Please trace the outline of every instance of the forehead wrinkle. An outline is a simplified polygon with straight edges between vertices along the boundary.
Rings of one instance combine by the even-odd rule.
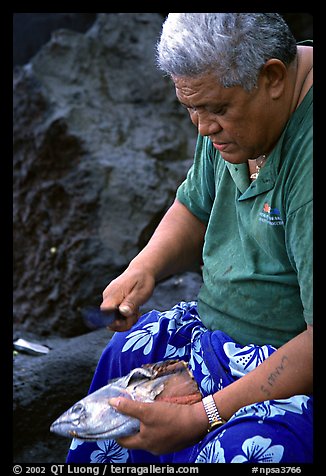
[[[192,94],[186,95],[180,89],[176,89],[177,97],[181,105],[187,108],[191,107],[200,108],[204,109],[212,106],[217,107],[223,106],[225,103],[225,99],[221,98],[220,100],[217,96],[213,96],[209,98],[205,97],[204,98],[200,97],[196,101],[196,95],[198,95],[197,91],[193,92]]]
[[[211,105],[212,103],[217,104],[224,102],[224,98],[219,97],[223,91],[220,86],[216,81],[215,77],[208,73],[207,75],[194,78],[176,77],[173,78],[177,97],[181,103],[188,107],[188,104],[195,107],[206,107]],[[212,89],[216,88],[216,92],[212,94]]]
[[[188,107],[204,108],[208,106],[218,98],[213,97],[208,102],[207,99],[200,96],[204,95],[199,91],[188,87],[184,88],[180,88],[176,87],[176,94],[179,101],[183,106]],[[197,100],[197,96],[199,96],[198,98]]]

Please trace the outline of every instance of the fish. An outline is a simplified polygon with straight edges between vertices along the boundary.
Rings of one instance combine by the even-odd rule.
[[[94,441],[110,439],[114,440],[137,433],[140,428],[140,421],[136,418],[125,415],[119,412],[108,403],[110,398],[122,396],[134,400],[144,402],[151,402],[158,400],[183,404],[193,404],[201,400],[202,396],[197,384],[186,362],[182,360],[167,360],[134,368],[128,375],[110,380],[108,384],[89,394],[77,402],[54,421],[50,427],[50,431],[62,436],[75,438],[86,441]]]

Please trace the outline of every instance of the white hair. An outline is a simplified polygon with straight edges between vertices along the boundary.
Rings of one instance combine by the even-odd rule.
[[[239,85],[248,91],[255,87],[260,69],[269,58],[276,58],[282,61],[287,65],[293,61],[296,55],[296,41],[284,19],[278,13],[169,13],[163,25],[160,39],[157,45],[157,59],[158,67],[169,75],[192,77],[210,72],[214,72],[222,86],[229,87]]]

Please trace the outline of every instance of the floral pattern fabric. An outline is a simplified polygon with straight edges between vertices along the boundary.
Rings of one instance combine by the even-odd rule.
[[[200,442],[194,446],[178,452],[157,456],[141,450],[128,450],[120,446],[113,440],[86,442],[74,438],[67,456],[67,462],[87,463],[204,463],[312,463],[313,443],[312,410],[313,398],[307,395],[298,395],[291,398],[279,400],[268,400],[243,407],[234,414],[227,423],[210,433]],[[94,375],[90,388],[90,393],[106,384],[110,380],[127,374],[134,368],[146,363],[152,363],[174,358],[186,360],[203,395],[211,394],[223,388],[255,368],[274,352],[275,348],[269,345],[259,346],[252,344],[242,347],[222,331],[210,331],[204,327],[197,313],[197,302],[179,302],[171,310],[163,312],[154,310],[142,316],[130,331],[115,334],[103,352]]]

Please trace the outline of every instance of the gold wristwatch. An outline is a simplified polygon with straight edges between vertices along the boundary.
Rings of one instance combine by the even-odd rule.
[[[226,423],[226,421],[222,419],[216,406],[214,399],[212,395],[208,395],[202,399],[202,402],[209,421],[210,427],[209,426],[208,432],[209,432]]]

